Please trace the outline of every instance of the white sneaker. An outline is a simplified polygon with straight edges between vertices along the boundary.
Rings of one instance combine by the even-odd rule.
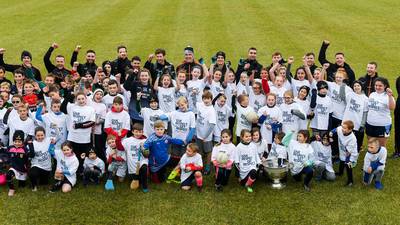
[[[9,198],[10,197],[14,196],[15,192],[15,190],[14,189],[10,189],[8,193]]]

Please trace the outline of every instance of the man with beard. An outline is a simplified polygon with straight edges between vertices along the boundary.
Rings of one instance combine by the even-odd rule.
[[[330,41],[324,40],[321,47],[318,58],[318,59],[322,66],[326,63],[329,63],[329,67],[327,69],[327,80],[332,82],[336,79],[334,79],[334,75],[337,71],[339,68],[343,68],[347,74],[347,78],[344,79],[344,81],[347,85],[351,85],[355,80],[355,74],[350,65],[345,62],[345,58],[344,53],[338,51],[335,55],[335,63],[333,63],[329,62],[326,58],[326,51],[329,45],[330,45]]]
[[[127,50],[126,46],[121,45],[117,47],[118,56],[115,60],[111,62],[112,69],[111,74],[113,74],[117,77],[120,76],[120,83],[122,84],[124,83],[126,74],[125,74],[127,70],[131,68],[131,62],[128,58],[127,54]]]
[[[171,75],[172,78],[175,79],[176,75],[174,67],[171,63],[167,61],[165,57],[167,52],[163,49],[156,49],[154,54],[150,54],[144,66],[144,68],[148,69],[150,71],[152,80],[152,84],[154,84],[155,80],[166,72]],[[152,64],[152,61],[155,56],[156,58],[156,62]]]
[[[200,69],[201,70],[201,74],[200,79],[204,74],[203,67],[199,64],[201,63],[196,62],[194,58],[194,51],[193,47],[189,46],[187,46],[184,50],[185,57],[183,63],[177,66],[176,70],[177,72],[183,70],[186,72],[186,82],[192,79],[191,72],[193,67],[197,65]]]
[[[77,68],[77,72],[78,72],[80,76],[84,76],[85,74],[90,73],[93,78],[95,74],[98,66],[95,64],[96,54],[94,50],[87,50],[86,55],[86,62],[83,64],[79,63],[78,67]],[[71,66],[74,66],[74,62],[78,62],[77,61],[78,54],[81,48],[81,46],[79,45],[77,45],[74,51],[73,51],[70,63]]]
[[[305,57],[306,63],[309,68],[311,72],[311,74],[314,74],[314,72],[317,67],[315,64],[315,54],[313,52],[309,52],[307,53],[306,53]]]
[[[251,47],[248,51],[248,55],[247,59],[239,61],[236,73],[236,81],[237,83],[240,79],[240,75],[244,72],[247,72],[250,76],[250,74],[254,74],[254,78],[260,78],[260,74],[262,67],[263,66],[259,63],[258,63],[256,59],[257,55],[257,50],[255,47]]]
[[[361,81],[363,88],[364,93],[368,96],[373,92],[375,92],[374,82],[377,77],[378,79],[377,64],[376,62],[369,62],[367,65],[367,72],[365,76],[360,78],[359,80]]]
[[[40,81],[42,80],[40,71],[36,67],[32,66],[32,56],[30,52],[25,50],[21,53],[21,58],[22,64],[18,65],[6,64],[4,61],[4,54],[6,50],[7,49],[1,48],[0,49],[0,66],[3,66],[7,72],[13,72],[17,69],[21,69],[26,73],[27,68],[31,68],[35,79],[38,81]]]
[[[60,46],[56,43],[53,43],[44,56],[44,63],[48,73],[52,73],[55,77],[55,81],[58,85],[59,84],[63,81],[66,76],[70,74],[70,70],[66,69],[65,66],[65,57],[61,55],[57,55],[55,59],[56,65],[55,65],[50,61],[51,53]]]

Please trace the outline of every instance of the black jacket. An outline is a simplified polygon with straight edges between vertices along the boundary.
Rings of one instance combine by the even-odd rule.
[[[51,63],[50,58],[52,53],[54,49],[53,47],[50,47],[44,56],[44,63],[48,73],[52,73],[55,77],[55,82],[58,84],[60,84],[66,76],[70,74],[71,73],[70,70],[66,69],[65,67],[61,69],[57,68],[54,64]]]
[[[122,85],[125,81],[125,79],[126,71],[131,68],[131,63],[129,59],[127,58],[124,59],[118,58],[111,62],[111,67],[112,69],[111,74],[117,75],[115,74],[119,74],[117,73],[121,74],[121,83]]]
[[[94,77],[95,74],[98,66],[94,63],[89,63],[87,62],[83,64],[80,63],[77,69],[77,73],[78,72],[80,76],[86,76],[84,75],[88,72]],[[78,53],[78,52],[74,51],[71,58],[70,64],[73,68],[74,61],[75,63],[77,61]]]
[[[24,64],[19,65],[15,65],[7,64],[4,62],[3,54],[0,54],[0,66],[3,66],[7,72],[13,72],[17,69],[22,69],[26,74],[26,69],[27,69],[24,65]],[[42,80],[40,70],[35,67],[32,66],[32,71],[34,76],[37,81],[41,81]]]
[[[329,67],[327,69],[327,80],[330,81],[334,82],[334,75],[339,68],[344,68],[345,72],[346,71],[348,78],[343,81],[350,86],[355,80],[355,74],[350,65],[345,62],[343,66],[340,66],[335,63],[333,63],[329,62],[326,58],[326,51],[329,45],[327,45],[323,43],[320,50],[319,54],[318,59],[321,64],[322,65],[326,63],[329,63]]]
[[[367,74],[363,77],[362,77],[358,80],[362,83],[362,87],[364,92],[368,97],[372,92],[376,92],[375,91],[374,83],[376,78],[378,78],[378,73],[376,73],[376,75],[372,77]]]
[[[165,61],[164,65],[157,62],[153,63],[146,61],[144,68],[148,69],[150,71],[152,79],[152,84],[154,84],[155,80],[162,75],[164,70],[167,70],[174,80],[176,76],[176,75],[174,66],[170,63],[167,61]]]
[[[260,78],[260,73],[262,69],[262,65],[256,60],[251,60],[247,59],[240,63],[239,62],[237,69],[235,78],[237,83],[240,79],[240,75],[242,72],[246,72],[251,73],[253,70],[255,73],[254,78]],[[246,64],[249,63],[250,65],[249,69],[245,70],[244,67],[245,63]]]

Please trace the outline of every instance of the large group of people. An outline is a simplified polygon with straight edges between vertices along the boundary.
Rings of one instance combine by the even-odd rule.
[[[368,62],[366,74],[357,78],[342,52],[336,53],[334,62],[329,62],[326,56],[329,41],[323,41],[318,57],[320,66],[316,65],[314,52],[307,52],[302,59],[296,60],[292,57],[284,58],[280,52],[274,52],[267,66],[263,66],[257,59],[257,48],[249,47],[247,58],[239,60],[237,67],[233,66],[224,51],[219,51],[212,57],[209,65],[201,58],[196,60],[194,48],[190,46],[184,47],[184,61],[176,66],[166,60],[166,50],[158,49],[143,62],[138,55],[129,59],[126,46],[117,46],[117,59],[97,63],[95,50],[86,50],[85,62],[76,61],[82,47],[77,45],[67,66],[64,55],[51,56],[60,45],[54,42],[45,54],[43,59],[46,71],[41,71],[34,65],[32,55],[28,50],[21,53],[22,64],[14,65],[4,62],[5,49],[0,48],[0,184],[8,186],[8,196],[14,196],[16,188],[15,181],[23,188],[29,179],[32,191],[37,191],[41,185],[51,185],[50,191],[70,192],[78,181],[85,185],[103,183],[106,190],[111,191],[115,189],[115,178],[121,182],[127,177],[130,181],[130,188],[149,192],[148,183],[179,182],[184,191],[196,187],[201,192],[203,185],[203,176],[215,175],[215,191],[222,191],[232,175],[249,192],[253,192],[253,185],[256,180],[269,180],[265,169],[266,162],[271,162],[278,167],[287,167],[293,180],[302,181],[304,189],[310,192],[312,179],[333,181],[346,170],[347,179],[346,186],[354,186],[353,169],[357,164],[360,151],[366,150],[362,170],[362,182],[366,185],[372,184],[380,191],[383,187],[382,181],[387,157],[387,142],[392,126],[391,110],[395,110],[395,130],[399,125],[399,99],[395,100],[387,79],[378,75],[376,62]],[[400,132],[396,132],[394,158],[400,157]],[[13,73],[13,81],[6,79],[6,72]],[[396,81],[397,94],[400,90],[400,77]],[[365,134],[367,145],[363,147]],[[333,168],[338,162],[338,169]]]

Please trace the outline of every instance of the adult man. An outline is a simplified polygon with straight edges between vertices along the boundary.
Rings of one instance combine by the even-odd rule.
[[[194,51],[193,47],[189,46],[187,46],[184,50],[185,57],[183,63],[177,66],[176,71],[177,72],[181,70],[184,70],[186,73],[186,81],[190,80],[192,79],[191,75],[191,71],[194,66],[199,66],[201,71],[201,77],[205,74],[201,65],[195,61],[194,56]]]
[[[378,76],[377,67],[377,63],[375,62],[369,62],[367,65],[367,72],[365,76],[360,78],[359,80],[361,81],[363,85],[363,89],[364,93],[368,96],[373,92],[375,91],[374,82],[375,80]]]
[[[120,76],[121,78],[120,82],[121,84],[124,83],[125,79],[125,74],[127,70],[131,68],[131,62],[128,58],[127,54],[127,50],[126,46],[121,45],[117,47],[118,56],[115,60],[111,62],[112,70],[111,74],[113,74],[116,76]]]
[[[355,76],[354,72],[350,66],[350,65],[345,62],[345,60],[344,53],[338,51],[335,55],[335,63],[333,63],[329,62],[326,58],[326,51],[329,45],[330,45],[330,41],[324,40],[321,47],[318,58],[319,62],[323,65],[328,62],[329,66],[327,69],[327,80],[330,81],[334,81],[334,75],[339,68],[343,68],[347,74],[347,78],[343,80],[347,85],[351,85],[355,80]]]
[[[260,74],[262,67],[263,66],[259,63],[258,63],[256,59],[257,55],[257,50],[255,47],[251,47],[248,51],[248,55],[247,59],[239,61],[236,73],[236,82],[238,82],[240,78],[241,73],[244,72],[248,72],[249,76],[251,74],[254,74],[254,78],[260,78]]]
[[[84,76],[86,73],[90,73],[93,78],[95,74],[98,66],[95,64],[96,54],[94,50],[87,50],[86,53],[86,62],[83,64],[79,64],[77,68],[77,72],[78,72],[80,76]],[[74,63],[78,61],[77,60],[78,54],[81,48],[81,46],[79,45],[77,45],[74,51],[73,51],[70,63],[71,66],[74,66]]]
[[[21,52],[21,58],[22,64],[18,65],[16,65],[6,64],[4,61],[4,54],[6,50],[7,49],[1,48],[0,49],[0,66],[3,66],[7,72],[13,72],[17,69],[21,69],[26,73],[27,68],[31,68],[34,76],[37,81],[41,81],[41,75],[40,71],[36,67],[32,66],[32,56],[30,52],[25,50]]]
[[[150,54],[144,66],[144,68],[148,69],[150,71],[152,79],[152,83],[154,84],[155,80],[163,74],[164,74],[164,71],[169,73],[172,77],[174,79],[176,75],[173,65],[167,61],[166,60],[165,55],[166,57],[166,51],[163,49],[156,49],[154,54]],[[156,62],[152,64],[152,61],[155,56],[156,58]]]
[[[53,51],[59,47],[58,43],[53,43],[48,50],[44,56],[44,63],[48,73],[52,73],[55,77],[55,83],[60,84],[66,76],[70,74],[70,70],[66,69],[65,66],[65,60],[64,56],[60,55],[57,55],[55,59],[56,65],[52,64],[50,60],[51,55]]]
[[[317,67],[315,64],[315,54],[312,52],[308,52],[307,54],[306,52],[305,58],[307,65],[309,68],[312,74],[314,74],[314,72]]]

